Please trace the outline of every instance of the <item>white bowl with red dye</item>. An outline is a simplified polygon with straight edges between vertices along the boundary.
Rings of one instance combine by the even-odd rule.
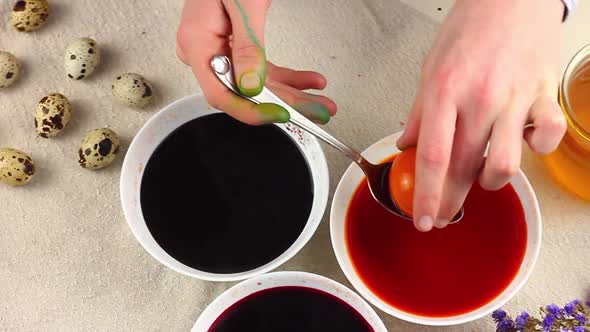
[[[364,177],[363,173],[355,164],[351,164],[342,177],[336,190],[331,206],[330,227],[332,246],[340,266],[346,276],[358,293],[375,306],[385,312],[399,319],[418,324],[436,326],[444,326],[461,324],[481,318],[488,315],[505,304],[524,286],[532,272],[538,257],[540,250],[542,234],[542,226],[540,210],[534,191],[524,173],[520,170],[510,181],[523,207],[527,233],[527,237],[524,258],[515,277],[501,293],[487,303],[466,313],[446,317],[431,317],[424,315],[419,315],[402,310],[388,303],[382,299],[366,285],[355,269],[347,244],[346,231],[346,223],[348,208],[355,192]],[[399,152],[395,143],[401,132],[382,139],[367,149],[363,154],[369,161],[378,162],[385,159]]]

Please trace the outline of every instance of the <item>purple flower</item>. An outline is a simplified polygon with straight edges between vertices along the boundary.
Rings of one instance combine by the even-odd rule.
[[[546,306],[546,309],[548,313],[555,316],[559,316],[561,314],[561,310],[558,306],[554,304],[549,304],[551,305]]]
[[[497,323],[497,332],[509,332],[514,328],[514,324],[511,319],[507,318]]]
[[[580,324],[581,325],[586,325],[588,323],[588,319],[584,314],[580,313],[574,316],[575,320],[577,320]]]
[[[523,330],[525,327],[529,319],[530,315],[526,312],[522,312],[515,320],[515,328],[519,330]]]
[[[507,317],[507,313],[503,310],[500,309],[496,310],[492,313],[492,317],[496,323],[499,323],[503,321]]]
[[[556,319],[556,316],[552,314],[547,314],[544,319],[542,323],[542,327],[543,327],[542,331],[544,332],[548,332],[551,331],[552,328]]]
[[[576,326],[573,328],[573,332],[585,332],[585,328],[582,326]]]
[[[576,299],[568,303],[564,306],[564,312],[569,316],[573,316],[577,308],[577,307],[580,303],[580,301]]]

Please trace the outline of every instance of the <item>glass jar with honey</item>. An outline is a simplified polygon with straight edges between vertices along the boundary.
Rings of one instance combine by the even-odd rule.
[[[560,104],[568,122],[567,132],[556,151],[545,157],[545,163],[549,171],[556,181],[568,191],[585,200],[590,201],[590,43],[576,53],[567,66],[560,84],[558,96]]]

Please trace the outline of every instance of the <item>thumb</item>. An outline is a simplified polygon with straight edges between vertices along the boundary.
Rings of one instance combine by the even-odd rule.
[[[247,96],[256,96],[261,92],[264,86],[266,77],[266,58],[264,46],[264,30],[266,15],[270,2],[269,0],[224,0],[224,4],[232,24],[232,60],[234,67],[234,74],[239,89],[241,93]]]

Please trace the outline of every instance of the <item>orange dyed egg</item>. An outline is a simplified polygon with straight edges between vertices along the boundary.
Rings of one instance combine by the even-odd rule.
[[[412,147],[403,151],[395,157],[389,174],[389,190],[393,201],[402,212],[410,217],[413,217],[413,200],[414,194],[415,174],[416,152],[416,148]]]

